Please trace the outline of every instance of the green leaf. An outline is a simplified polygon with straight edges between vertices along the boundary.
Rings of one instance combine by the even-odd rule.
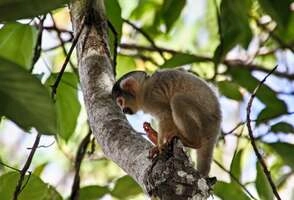
[[[4,115],[11,120],[12,120],[21,127],[27,130],[32,127],[35,127],[40,133],[45,134],[52,134],[56,133],[56,115],[53,103],[46,88],[42,85],[38,79],[17,65],[6,60],[0,58],[0,116]]]
[[[256,95],[258,99],[266,105],[265,109],[261,111],[256,122],[259,123],[262,121],[270,119],[281,115],[287,113],[287,107],[284,101],[281,100],[277,98],[275,91],[274,91],[268,86],[264,84],[263,84],[258,91]],[[252,76],[253,75],[249,71],[245,69],[241,69],[236,67],[237,68],[230,68],[229,72],[232,76],[233,80],[234,81],[238,84],[243,87],[247,90],[252,93],[256,87],[257,87],[260,82],[259,80]]]
[[[96,185],[91,185],[93,186],[87,186],[80,189],[79,198],[81,200],[95,200],[100,199],[106,194],[110,193],[108,187]]]
[[[230,171],[240,182],[241,178],[241,171],[242,173],[241,166],[241,161],[243,150],[239,150],[238,152],[234,154],[231,164],[230,169]],[[235,179],[231,179],[233,183],[234,180]]]
[[[274,143],[268,143],[268,144],[282,159],[285,163],[285,164],[289,165],[292,169],[293,171],[294,169],[294,156],[292,154],[294,151],[294,145],[292,144],[281,142],[278,142]]]
[[[239,88],[238,84],[235,83],[230,81],[222,81],[218,82],[218,87],[221,93],[225,96],[231,99],[239,101],[243,100],[243,96],[240,91]]]
[[[252,3],[251,0],[244,0],[240,1],[230,0],[222,0],[220,7],[220,23],[221,29],[219,30],[220,34],[220,43],[215,51],[214,56],[214,60],[218,63],[226,54],[231,49],[238,44],[247,47],[252,37],[252,33],[249,25],[248,16]]]
[[[121,17],[121,9],[119,4],[117,0],[106,0],[108,1],[104,1],[106,9],[106,14],[108,19],[111,23],[115,29],[117,36],[116,34],[118,45],[120,42],[120,41],[122,33],[122,29],[123,21]],[[111,30],[110,27],[108,31],[108,32],[110,48],[111,52],[114,52],[114,48],[115,38],[114,34]]]
[[[271,131],[275,133],[283,132],[284,133],[294,133],[294,127],[290,124],[286,122],[280,122],[278,123],[277,123],[271,126]]]
[[[214,194],[215,194],[219,197],[224,200],[234,200],[232,199],[241,200],[250,200],[250,199],[243,191],[238,185],[230,183],[223,182],[218,180],[214,187]]]
[[[262,200],[272,200],[273,198],[273,193],[270,185],[267,178],[266,177],[258,161],[256,164],[257,175],[256,173],[256,179],[255,183],[257,191],[259,195]]]
[[[134,58],[128,56],[118,55],[117,60],[117,66],[116,68],[117,76],[115,77],[119,78],[123,75],[127,73],[128,72],[132,71],[136,69],[136,64],[134,60]]]
[[[121,17],[121,9],[119,4],[117,0],[106,0],[108,1],[104,1],[105,5],[107,18],[109,19],[111,23],[114,27],[118,35],[118,40],[119,42],[121,37],[122,31],[122,27],[123,21]]]
[[[46,162],[42,164],[37,166],[34,170],[33,173],[35,176],[40,176],[41,175],[45,168],[48,164],[48,162]]]
[[[174,23],[176,22],[180,15],[186,3],[186,0],[164,0],[160,13],[163,19],[167,29],[166,33],[167,31],[168,33],[171,29]]]
[[[143,192],[139,185],[129,176],[128,177],[127,175],[122,177],[117,180],[113,190],[112,190],[111,194],[115,197],[122,199],[129,199],[129,197],[136,195],[137,195]]]
[[[70,1],[68,0],[54,0],[46,1],[26,0],[1,0],[0,3],[0,22],[7,21],[13,21],[18,19],[34,17],[39,15],[44,14],[52,10],[63,6]]]
[[[194,55],[182,53],[175,53],[172,58],[166,61],[161,67],[162,68],[170,68],[177,67],[183,65],[191,64],[195,62],[207,62],[208,60],[208,59],[203,57],[199,57]]]
[[[67,141],[75,131],[77,121],[80,111],[80,104],[78,100],[77,86],[78,82],[77,77],[72,73],[68,72],[64,73],[60,82],[57,89],[55,105],[57,113],[57,121],[58,135],[62,138]],[[54,74],[47,80],[46,85],[51,86],[55,81],[58,74]]]
[[[25,68],[26,69],[31,69],[33,54],[37,37],[37,33],[36,28],[28,25],[17,23],[8,23],[3,26],[0,30],[0,56]]]
[[[20,194],[18,199],[21,200],[62,200],[62,198],[60,194],[51,186],[45,183],[38,177],[32,174],[31,176],[27,175],[26,175],[24,179],[24,184],[28,179],[28,181],[22,192]],[[13,196],[14,191],[19,178],[19,173],[15,172],[10,172],[0,176],[0,195],[2,200],[11,200]]]

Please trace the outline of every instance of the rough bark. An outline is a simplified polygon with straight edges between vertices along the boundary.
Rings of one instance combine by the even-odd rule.
[[[77,46],[77,52],[80,80],[91,129],[102,148],[105,155],[119,165],[128,174],[134,178],[149,195],[157,196],[161,199],[205,199],[208,197],[210,188],[206,180],[200,177],[197,171],[193,168],[191,163],[188,158],[179,146],[179,141],[175,143],[172,150],[175,154],[166,153],[157,158],[153,162],[147,158],[149,150],[152,147],[150,143],[132,129],[124,115],[120,111],[112,99],[110,93],[115,80],[108,46],[107,33],[107,22],[105,18],[103,4],[103,0],[96,0],[92,1],[93,5],[89,5],[89,2],[85,0],[74,0],[71,5],[70,8],[74,33],[76,34],[81,27],[84,26],[83,31],[79,39]]]

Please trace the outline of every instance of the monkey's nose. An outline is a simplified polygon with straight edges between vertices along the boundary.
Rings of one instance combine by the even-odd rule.
[[[123,113],[132,115],[133,113],[133,112],[130,108],[126,107],[124,109],[123,107],[123,111],[122,109]]]

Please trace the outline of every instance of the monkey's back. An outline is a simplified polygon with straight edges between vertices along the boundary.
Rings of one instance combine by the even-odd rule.
[[[149,79],[145,91],[145,99],[148,99],[149,101],[145,103],[145,107],[144,111],[148,112],[155,115],[162,109],[170,109],[170,105],[171,99],[177,95],[183,95],[190,98],[190,102],[186,102],[190,105],[189,108],[185,107],[184,106],[183,110],[187,109],[187,111],[196,110],[200,113],[203,121],[218,121],[220,124],[221,117],[221,113],[219,103],[215,93],[212,89],[206,82],[194,75],[190,73],[183,70],[177,69],[169,69],[156,72]],[[154,105],[158,105],[155,108]]]

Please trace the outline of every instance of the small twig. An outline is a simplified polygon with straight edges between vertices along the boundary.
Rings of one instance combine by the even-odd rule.
[[[0,161],[0,165],[1,165],[5,167],[16,171],[20,172],[22,171],[18,169],[8,165]]]
[[[78,148],[76,157],[75,162],[75,174],[72,187],[70,198],[72,200],[77,200],[79,199],[80,181],[80,169],[82,161],[86,153],[87,147],[89,145],[92,132],[90,130],[84,139],[83,139]]]
[[[61,36],[61,32],[57,26],[53,16],[51,12],[50,14],[52,21],[53,25],[53,29],[56,31],[58,40],[59,40],[61,48],[62,48],[63,53],[66,57],[67,54],[67,51],[65,47],[65,43],[62,38]],[[71,67],[74,71],[75,68],[74,65],[69,58],[69,63]]]
[[[141,28],[138,27],[133,23],[126,19],[123,19],[123,21],[129,25],[137,31],[142,34],[151,45],[152,47],[156,49],[163,59],[166,60],[166,59],[163,53],[162,49],[158,48],[156,44],[152,38]]]
[[[34,155],[39,143],[41,136],[41,135],[39,132],[37,135],[31,151],[29,155],[25,164],[20,173],[20,177],[16,186],[13,197],[13,200],[17,200],[19,195],[26,185],[26,184],[28,181],[28,179],[26,183],[25,183],[23,187],[22,186],[25,176],[30,166]]]
[[[266,80],[268,76],[269,76],[275,71],[278,66],[275,66],[260,82],[253,92],[249,100],[247,107],[247,113],[246,117],[247,121],[246,124],[248,129],[248,133],[250,137],[251,144],[257,157],[259,162],[263,168],[264,173],[268,180],[274,194],[278,200],[281,200],[276,187],[273,181],[270,173],[264,160],[263,160],[262,156],[259,152],[257,145],[256,146],[255,140],[252,129],[251,124],[250,116],[251,112],[252,103],[258,91],[262,86]]]
[[[224,133],[224,136],[227,135],[231,134],[240,127],[246,123],[247,122],[239,122],[236,126],[229,131]]]
[[[46,15],[44,15],[40,20],[38,27],[39,31],[38,30],[37,40],[34,50],[34,56],[32,60],[32,65],[30,69],[30,72],[32,72],[35,64],[38,60],[40,58],[42,46],[42,41],[43,29],[43,25],[46,18]]]
[[[138,53],[134,54],[119,53],[121,54],[119,55],[122,55],[136,58],[140,59],[145,62],[148,61],[152,63],[152,64],[156,66],[161,66],[151,57],[147,56],[143,54]]]
[[[216,160],[215,159],[213,160],[215,164],[219,166],[222,170],[229,174],[232,179],[248,194],[252,199],[257,200],[257,198],[255,198],[243,184],[239,181],[237,177],[228,170],[220,163]]]
[[[255,64],[249,64],[241,60],[235,59],[234,60],[230,59],[226,59],[221,62],[226,65],[229,68],[242,68],[251,71],[259,71],[264,72],[269,74],[270,70],[263,66]],[[158,50],[151,46],[145,46],[134,44],[124,43],[119,44],[119,48],[131,50],[157,52]],[[274,75],[279,77],[284,78],[291,80],[294,80],[294,73],[287,73],[276,71],[272,73],[274,74]],[[189,54],[189,53],[178,51],[175,50],[162,47],[156,47],[164,52],[170,53],[173,54]],[[213,62],[213,58],[205,56],[190,54],[201,59],[202,62]]]
[[[51,146],[56,142],[54,140],[53,142],[47,145],[40,145],[36,148],[47,148]],[[33,147],[28,147],[27,150],[31,150],[32,148]]]
[[[109,20],[107,20],[108,25],[110,29],[113,34],[114,38],[114,42],[113,57],[113,63],[112,61],[113,66],[113,70],[114,76],[116,76],[116,72],[117,58],[118,42],[118,34],[116,30],[115,29],[115,28]]]
[[[60,44],[53,46],[42,50],[45,52],[47,52],[52,51],[60,47],[61,47],[62,44]],[[72,38],[68,38],[70,39],[63,40],[64,44],[68,43],[72,41]]]
[[[84,17],[81,23],[81,26],[74,38],[72,44],[64,62],[60,71],[56,79],[54,84],[51,86],[52,90],[52,91],[51,95],[53,99],[56,93],[57,89],[57,88],[65,70],[68,63],[70,59],[72,53],[75,47],[82,32],[85,24],[85,17]]]
[[[71,39],[74,38],[73,33],[73,31],[61,28],[58,28],[58,30],[60,33],[64,33],[69,34],[69,35]],[[56,27],[52,26],[44,26],[42,27],[48,31],[56,31]]]

